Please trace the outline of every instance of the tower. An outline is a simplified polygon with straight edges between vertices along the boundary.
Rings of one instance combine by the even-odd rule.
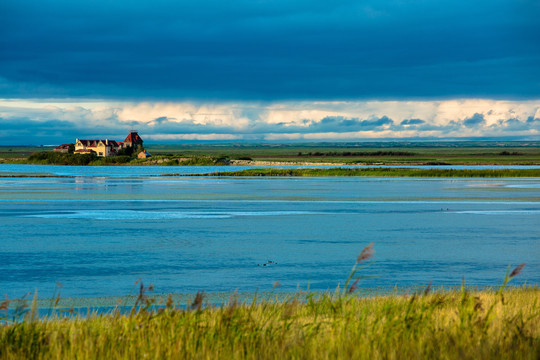
[[[135,149],[139,146],[143,146],[143,141],[136,130],[131,130],[129,134],[124,141],[124,146],[129,146]]]

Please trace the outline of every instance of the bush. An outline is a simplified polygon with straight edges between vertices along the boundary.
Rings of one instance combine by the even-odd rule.
[[[97,155],[93,153],[91,154],[75,154],[52,152],[36,152],[31,155],[28,159],[28,163],[41,164],[64,165],[87,165],[92,162],[98,159]]]
[[[119,150],[117,154],[119,156],[127,156],[131,157],[133,155],[134,149],[130,146],[126,146],[128,147]]]
[[[104,162],[107,164],[120,164],[129,163],[133,158],[129,156],[125,155],[120,155],[122,156],[108,157],[104,158]]]

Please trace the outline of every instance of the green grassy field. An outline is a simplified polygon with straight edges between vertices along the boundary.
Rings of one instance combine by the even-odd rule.
[[[123,163],[133,165],[222,165],[231,160],[238,160],[258,162],[358,164],[415,164],[490,165],[540,165],[540,142],[427,142],[423,143],[391,142],[379,142],[377,143],[332,143],[310,144],[212,144],[206,145],[194,144],[170,145],[148,144],[144,146],[154,157],[148,160],[131,160]],[[52,147],[5,147],[0,147],[0,163],[28,163],[28,158],[34,151],[52,151]],[[115,162],[97,160],[90,165],[111,165]]]
[[[32,153],[42,151],[52,151],[54,147],[28,146],[0,146],[0,159],[8,160],[19,159],[24,159],[31,155]]]
[[[46,318],[37,320],[29,314],[25,321],[0,326],[0,359],[133,359],[137,358],[160,359],[265,359],[288,358],[315,359],[407,359],[430,358],[461,359],[538,359],[540,354],[540,289],[536,287],[518,287],[501,292],[491,291],[472,292],[458,291],[363,298],[338,294],[306,295],[302,302],[294,296],[285,301],[266,300],[240,304],[233,294],[228,303],[218,307],[202,306],[204,299],[198,295],[189,308],[179,309],[170,301],[157,311],[146,311],[144,303],[130,314],[98,315],[75,319]]]

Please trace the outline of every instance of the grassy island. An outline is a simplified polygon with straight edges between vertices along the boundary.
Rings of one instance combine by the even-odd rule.
[[[314,168],[278,169],[249,169],[238,171],[215,172],[206,174],[198,174],[198,176],[216,176],[257,177],[261,176],[278,177],[285,177],[289,176],[296,177],[329,177],[333,176],[352,177],[454,177],[480,177],[487,178],[510,177],[540,177],[540,169],[434,169],[396,168],[384,168],[380,167],[368,168],[338,168],[324,169]],[[170,176],[176,174],[169,174],[163,176]]]
[[[272,359],[281,358],[326,359],[410,359],[427,358],[464,359],[538,359],[540,354],[540,289],[536,287],[519,287],[499,291],[491,290],[472,292],[464,290],[425,292],[412,295],[397,295],[363,298],[352,295],[330,294],[306,294],[301,301],[294,295],[285,301],[255,300],[250,303],[240,303],[233,294],[228,303],[218,307],[204,306],[204,298],[199,293],[186,308],[177,308],[170,300],[157,310],[149,310],[148,299],[128,314],[113,313],[82,318],[54,318],[36,319],[29,313],[24,321],[0,325],[0,358],[5,359],[87,359],[106,358],[191,359]]]

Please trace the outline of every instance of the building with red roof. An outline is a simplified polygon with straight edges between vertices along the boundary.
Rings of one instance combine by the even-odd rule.
[[[140,145],[141,146],[143,145],[143,141],[136,130],[131,130],[129,134],[123,142],[125,147],[130,146],[134,149]]]
[[[94,153],[98,156],[103,157],[116,156],[119,150],[130,146],[136,149],[139,145],[142,146],[143,142],[137,131],[132,130],[123,142],[118,142],[114,140],[104,139],[106,140],[88,140],[76,139],[74,154],[83,154]],[[64,144],[57,147],[59,148],[65,145],[69,148],[69,144]]]
[[[68,153],[69,151],[70,144],[62,144],[53,149],[55,152]]]

